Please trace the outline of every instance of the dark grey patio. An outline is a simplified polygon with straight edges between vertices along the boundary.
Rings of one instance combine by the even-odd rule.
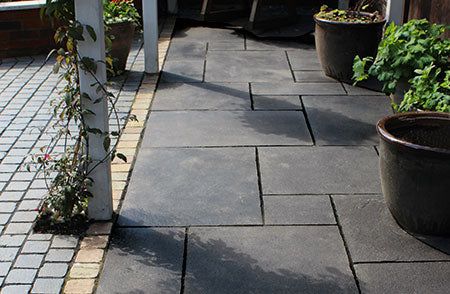
[[[379,118],[390,113],[390,101],[379,93],[342,84],[323,76],[313,46],[298,43],[259,41],[233,31],[195,27],[179,30],[175,33],[157,92],[125,200],[122,207],[100,279],[98,293],[408,293],[447,293],[450,288],[450,241],[445,239],[418,239],[401,230],[384,207],[378,174],[377,136],[374,125]]]

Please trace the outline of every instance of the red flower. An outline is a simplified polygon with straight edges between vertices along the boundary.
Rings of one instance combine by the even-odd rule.
[[[47,161],[51,159],[51,158],[50,154],[46,154],[48,153],[44,154],[44,160]]]

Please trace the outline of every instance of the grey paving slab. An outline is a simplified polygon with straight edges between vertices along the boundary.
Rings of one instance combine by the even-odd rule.
[[[370,96],[368,95],[377,96],[382,96],[389,100],[389,98],[382,92],[375,91],[361,87],[357,86],[350,85],[345,83],[343,83],[343,85],[349,96],[350,95],[363,95]]]
[[[24,245],[22,249],[22,252],[25,253],[46,253],[50,245],[50,241],[27,241]]]
[[[264,52],[248,51],[212,51],[208,53],[206,61],[205,80],[211,82],[258,82],[281,81],[293,81],[293,79],[286,56],[284,52],[272,52],[270,55]]]
[[[333,82],[338,83],[338,81],[325,75],[323,71],[314,70],[310,70],[308,71],[293,71],[294,73],[296,83],[297,82]]]
[[[212,293],[216,294],[223,293],[357,293],[355,283],[346,258],[344,247],[337,227],[228,227],[226,228],[192,228],[189,233],[185,287],[185,293]]]
[[[262,223],[256,173],[255,152],[253,148],[215,148],[201,149],[189,148],[187,149],[142,149],[139,154],[127,195],[122,207],[118,222],[122,226],[154,226],[195,225],[254,224]]]
[[[65,263],[45,263],[39,271],[38,273],[38,277],[43,277],[60,278],[64,278],[67,272],[69,264]]]
[[[161,82],[202,82],[203,78],[204,66],[204,61],[199,59],[197,60],[185,61],[181,62],[176,60],[172,61],[169,60],[165,62],[163,70],[161,77]]]
[[[270,96],[257,96],[255,95],[252,97],[253,101],[253,105],[255,110],[301,110],[302,107],[299,95],[292,95]]]
[[[23,242],[24,242],[26,236],[22,235],[3,235],[1,236],[0,237],[0,246],[3,247],[21,247]]]
[[[139,293],[143,292],[162,293],[180,293],[181,285],[181,278],[183,258],[184,236],[184,230],[180,229],[169,229],[137,228],[135,229],[119,229],[115,230],[105,261],[98,288],[96,293],[102,294],[117,293]]]
[[[143,141],[143,147],[192,146],[237,146],[260,145],[311,145],[312,143],[303,113],[295,111],[290,112],[282,111],[222,111],[218,112],[196,111],[179,111],[177,112],[153,112],[150,117]]]
[[[206,56],[206,43],[202,42],[179,42],[173,41],[175,42],[171,42],[169,50],[167,54],[167,60],[174,61],[178,61],[183,62],[187,60],[198,59],[204,60]]]
[[[32,284],[36,275],[37,271],[36,269],[12,269],[8,274],[5,281],[6,284]]]
[[[375,150],[369,147],[261,147],[259,151],[259,163],[260,161],[263,194],[294,194],[365,193],[380,193],[380,187],[378,168],[378,159]]]
[[[251,110],[251,102],[249,90],[249,85],[246,83],[161,83],[158,87],[152,106],[152,110]]]
[[[288,51],[287,53],[291,66],[293,70],[322,70],[320,63],[318,59],[316,51],[312,48],[308,48],[310,49],[296,50]]]
[[[375,126],[379,119],[392,113],[390,103],[385,97],[377,96],[328,96],[324,97],[312,96],[304,96],[302,98],[317,145],[377,145],[379,141]]]
[[[50,249],[47,254],[45,258],[45,261],[52,262],[69,262],[71,261],[74,254],[74,249]]]
[[[252,89],[252,93],[255,95],[346,95],[343,86],[339,83],[333,83],[335,82],[327,83],[302,83],[288,82],[284,83],[280,82],[268,82],[266,83],[251,83]]]
[[[295,50],[299,49],[306,50],[313,50],[313,46],[298,42],[293,41],[271,40],[256,39],[250,38],[246,38],[246,49],[252,51],[278,51]],[[270,52],[266,54],[271,54]]]
[[[244,50],[245,48],[244,39],[240,40],[226,41],[212,41],[208,42],[208,50],[211,51],[217,51],[215,50],[222,51],[229,51]]]
[[[20,248],[12,247],[8,248],[0,248],[0,261],[11,261],[15,259]]]
[[[16,261],[14,265],[15,268],[36,268],[34,269],[40,268],[42,261],[44,257],[44,254],[20,254],[16,260]]]
[[[198,27],[189,27],[182,29],[178,30],[174,33],[173,40],[176,41],[201,41],[208,42],[212,41],[229,42],[231,41],[234,42],[243,40],[243,35],[233,30],[227,29],[216,28]]]
[[[11,269],[12,262],[0,262],[0,276],[4,277],[5,276],[6,276],[9,271],[10,267]]]
[[[445,294],[449,292],[450,286],[450,280],[447,278],[450,271],[450,263],[434,263],[398,263],[376,264],[361,264],[355,265],[356,272],[361,285],[362,293],[366,294],[390,293],[394,294],[413,293],[422,293]]]
[[[371,196],[367,195],[357,196],[346,195],[344,196],[333,196],[336,206],[337,212],[350,253],[354,262],[381,261],[416,261],[439,260],[450,260],[450,256],[423,243],[402,230],[397,224],[390,214],[385,205],[382,196]]]
[[[323,195],[314,195],[312,196],[306,195],[300,196],[265,196],[264,201],[265,223],[270,224],[336,224],[334,215],[329,196]]]

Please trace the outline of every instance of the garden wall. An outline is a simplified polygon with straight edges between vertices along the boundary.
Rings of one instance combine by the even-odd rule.
[[[25,1],[21,2],[12,2],[0,3],[0,58],[26,56],[47,53],[56,46],[53,38],[54,32],[49,21],[42,21],[40,17],[40,9],[41,3],[46,1]]]

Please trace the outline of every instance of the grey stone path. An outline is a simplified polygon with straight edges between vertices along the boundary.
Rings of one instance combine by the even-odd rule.
[[[125,200],[123,204],[100,280],[98,293],[400,293],[448,293],[450,269],[449,240],[426,240],[432,247],[402,231],[386,210],[381,193],[378,172],[377,138],[374,125],[379,118],[390,113],[389,100],[378,93],[342,84],[323,76],[313,47],[299,43],[258,41],[231,31],[196,27],[178,30],[172,42]]]
[[[22,164],[31,161],[27,155],[39,152],[39,148],[47,145],[54,131],[51,127],[52,123],[52,115],[50,111],[50,101],[57,96],[59,83],[58,75],[52,74],[53,60],[45,61],[46,55],[26,58],[2,60],[0,64],[0,259],[0,279],[1,293],[59,293],[63,284],[66,273],[78,243],[78,238],[71,236],[54,236],[50,234],[32,234],[32,225],[38,213],[37,209],[46,191],[46,185],[41,173],[34,171],[28,172]],[[110,90],[118,96],[116,104],[120,117],[127,116],[143,76],[143,55],[140,50],[141,42],[136,39],[127,66],[133,70],[126,75],[113,79],[115,84]],[[50,153],[55,156],[64,146],[59,143]]]

